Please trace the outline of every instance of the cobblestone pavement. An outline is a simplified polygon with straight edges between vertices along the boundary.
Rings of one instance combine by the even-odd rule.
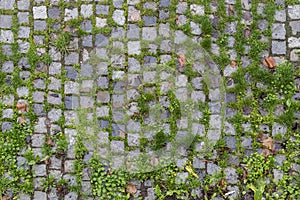
[[[171,199],[205,199],[253,199],[254,191],[248,184],[261,176],[252,173],[246,159],[263,152],[262,162],[267,164],[251,170],[263,170],[262,176],[268,191],[264,198],[272,199],[283,194],[280,180],[291,181],[284,177],[300,173],[300,163],[298,158],[290,157],[287,140],[297,138],[293,133],[298,130],[299,106],[299,78],[294,78],[292,85],[276,87],[277,82],[287,80],[290,74],[284,70],[282,78],[276,79],[276,68],[287,59],[298,70],[300,45],[300,5],[279,0],[273,2],[242,0],[193,1],[189,0],[43,0],[0,0],[0,44],[2,51],[0,55],[1,71],[1,122],[2,133],[15,130],[14,125],[27,122],[30,134],[24,136],[24,147],[16,149],[15,168],[0,164],[2,199],[12,199],[16,197],[23,200],[88,199],[162,199],[163,194]],[[156,149],[166,151],[173,147],[164,144],[187,134],[193,136],[186,148],[179,148],[167,164],[173,162],[175,182],[162,178],[160,183],[148,173],[158,176],[151,167],[164,159],[155,154]],[[149,155],[143,165],[142,171],[149,169],[147,175],[132,179],[127,177],[125,185],[112,178],[111,190],[100,187],[108,182],[100,182],[114,176],[115,167],[122,166],[132,171],[139,170],[124,160],[124,155],[135,158],[142,153]],[[103,168],[94,164],[97,156],[103,156],[112,163],[103,167],[104,172],[95,173]],[[0,151],[4,164],[7,157],[6,150]],[[275,161],[269,170],[266,157]],[[158,174],[169,177],[168,172],[158,169]],[[297,186],[291,186],[290,194],[296,194]],[[121,153],[121,156],[108,157],[108,153]],[[193,105],[189,111],[182,105]],[[1,144],[10,141],[3,136]],[[150,106],[161,110],[151,112]],[[114,192],[121,197],[108,196]],[[132,186],[133,192],[127,187]]]

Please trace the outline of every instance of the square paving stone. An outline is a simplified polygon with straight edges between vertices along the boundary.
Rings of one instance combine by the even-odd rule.
[[[29,12],[18,12],[17,17],[18,17],[18,21],[20,24],[23,23],[29,23]]]
[[[30,0],[19,0],[17,3],[18,10],[28,10],[30,6]]]
[[[108,117],[109,116],[109,112],[110,110],[108,106],[100,106],[102,107],[97,107],[96,112],[97,117]]]
[[[7,43],[12,43],[14,42],[14,38],[13,33],[11,30],[1,30],[0,35],[0,42]]]
[[[87,32],[91,32],[92,30],[92,26],[93,28],[92,22],[89,20],[84,20],[81,24],[81,28]]]
[[[21,38],[29,38],[30,32],[30,27],[28,27],[20,26],[18,32],[18,37]]]
[[[274,23],[272,29],[272,38],[275,39],[280,39],[284,40],[286,38],[286,34],[285,25],[286,24]]]
[[[34,194],[33,199],[36,200],[47,200],[47,196],[45,192],[39,191],[35,191]]]
[[[140,41],[129,41],[128,44],[128,54],[138,55],[142,52],[141,51]]]
[[[0,28],[10,28],[12,24],[12,15],[0,15]]]
[[[87,47],[93,47],[92,36],[93,35],[89,35],[82,38],[82,46]]]
[[[100,103],[108,103],[110,100],[110,95],[108,91],[98,91],[97,94],[97,102]]]
[[[81,5],[81,12],[80,10],[81,15],[85,18],[88,18],[93,15],[93,5],[91,4],[85,4]]]
[[[272,54],[283,55],[287,54],[286,53],[286,42],[284,41],[274,41],[273,39],[272,44]]]
[[[300,5],[289,5],[288,8],[288,14],[291,19],[300,19]]]
[[[124,25],[125,21],[124,11],[122,10],[115,10],[113,13],[112,19],[113,17],[114,22],[121,26]]]
[[[78,16],[78,8],[68,9],[66,7],[65,12],[64,22],[65,21],[67,21],[72,19],[76,19]]]
[[[137,25],[133,24],[129,24],[128,27],[127,34],[127,38],[132,39],[134,38],[137,39],[139,38],[140,29]]]
[[[78,73],[73,67],[67,66],[66,65],[65,70],[67,71],[66,75],[68,79],[69,78],[71,80],[76,80],[78,76]]]
[[[289,24],[292,30],[292,34],[295,35],[300,32],[300,20],[296,21],[293,21],[289,22]]]
[[[144,27],[142,30],[142,37],[144,40],[153,41],[156,39],[157,35],[157,31],[155,27]]]
[[[49,18],[56,19],[60,19],[61,17],[61,12],[59,8],[57,7],[52,7],[54,8],[49,8],[48,10],[48,14]]]
[[[94,100],[93,97],[85,96],[80,96],[80,107],[83,108],[93,108],[94,104]]]
[[[109,11],[109,6],[107,5],[96,5],[96,14],[99,14],[108,15]]]
[[[37,31],[41,31],[46,30],[47,25],[46,21],[42,20],[34,20],[34,30]]]
[[[77,64],[79,63],[79,54],[75,52],[72,52],[68,54],[65,58],[65,63],[66,65]]]
[[[46,19],[47,17],[47,7],[45,6],[37,6],[39,7],[34,6],[33,9],[33,18],[36,19]]]
[[[102,18],[96,17],[96,25],[95,23],[96,27],[101,28],[105,27],[107,24],[107,19],[106,18]]]
[[[2,66],[2,71],[6,73],[10,73],[13,72],[14,68],[14,65],[12,61],[7,61],[3,63]]]

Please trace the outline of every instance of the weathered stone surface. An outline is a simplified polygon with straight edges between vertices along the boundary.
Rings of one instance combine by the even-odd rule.
[[[124,11],[122,10],[115,10],[112,17],[114,21],[115,22],[119,25],[124,25],[125,21]]]
[[[11,28],[12,22],[12,15],[0,15],[0,28]]]
[[[289,24],[292,30],[292,34],[295,35],[300,32],[300,20],[296,21],[293,21],[289,22]]]
[[[272,38],[275,39],[279,39],[284,40],[286,38],[286,34],[285,25],[286,24],[274,23],[272,29]]]
[[[300,38],[293,37],[289,37],[288,40],[288,47],[291,48],[296,48],[294,47],[300,48]]]
[[[47,7],[45,6],[34,6],[33,9],[33,18],[36,19],[46,19],[47,17]]]
[[[274,54],[281,55],[285,55],[286,53],[286,42],[284,41],[272,41],[272,53]]]
[[[300,14],[299,9],[300,11],[300,5],[289,5],[288,8],[288,14],[291,19],[300,19]]]
[[[78,16],[78,8],[68,9],[66,7],[65,12],[64,21],[67,21],[72,19],[76,19]]]
[[[283,125],[276,123],[274,123],[272,129],[272,136],[274,136],[278,134],[283,135],[287,132],[287,127]]]

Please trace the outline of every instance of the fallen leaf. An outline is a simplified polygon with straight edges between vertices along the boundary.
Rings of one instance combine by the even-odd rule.
[[[187,167],[186,165],[186,170],[192,175],[196,178],[200,178],[198,176],[194,171],[191,166],[192,165],[188,165]]]
[[[268,149],[262,149],[262,155],[265,157],[267,157],[271,154],[273,153]]]
[[[63,189],[62,186],[58,185],[57,187],[56,185],[56,190],[60,193],[62,190]]]
[[[184,55],[185,54],[181,54],[178,56],[178,60],[179,62],[181,67],[185,67],[186,63],[186,59]]]
[[[27,104],[21,101],[18,101],[16,106],[19,111],[24,112],[27,110]]]
[[[21,124],[23,124],[26,120],[25,121],[25,116],[21,116],[18,118],[18,122]]]
[[[274,145],[274,141],[271,137],[267,137],[269,138],[263,140],[263,148],[265,149],[272,150]]]
[[[124,132],[120,130],[119,132],[119,136],[123,139],[125,139],[125,133]]]
[[[267,67],[271,69],[272,69],[276,67],[276,63],[273,57],[267,57],[269,58],[265,58],[263,64]]]
[[[153,166],[157,165],[159,161],[158,158],[154,157],[151,157],[150,159],[150,163],[148,163],[152,166]]]
[[[229,15],[234,15],[234,10],[232,5],[229,5],[228,7],[228,11]]]
[[[1,200],[8,200],[10,198],[6,195],[2,196]]]
[[[132,184],[128,184],[126,187],[126,192],[130,194],[134,194],[138,191],[137,190],[136,186]]]
[[[46,139],[46,144],[52,147],[55,146],[55,145],[52,139],[48,137]]]
[[[225,190],[226,188],[226,181],[223,179],[221,179],[220,184],[222,190]]]
[[[45,163],[46,165],[51,164],[50,156],[48,154],[45,158]]]
[[[236,65],[236,61],[232,60],[230,65],[232,66],[230,67],[235,67]]]
[[[249,28],[247,27],[248,28],[244,29],[244,37],[248,39],[251,37],[251,32]]]
[[[140,16],[139,12],[135,11],[131,14],[131,20],[134,21],[139,21],[141,19]]]

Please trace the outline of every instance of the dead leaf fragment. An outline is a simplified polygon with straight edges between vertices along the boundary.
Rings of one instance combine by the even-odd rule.
[[[184,54],[180,54],[178,57],[178,61],[179,61],[181,67],[185,67],[186,63],[186,59]]]
[[[47,165],[51,164],[50,156],[48,154],[45,158],[45,164]]]
[[[230,67],[235,67],[236,65],[236,61],[232,60],[230,65],[232,66]]]
[[[125,139],[125,133],[124,132],[120,130],[119,132],[119,136],[123,139]]]
[[[150,160],[150,164],[149,162],[150,166],[154,166],[158,164],[159,161],[157,157],[151,157]]]
[[[265,58],[263,64],[267,67],[271,69],[272,69],[276,67],[276,63],[273,57],[267,57],[269,58]]]
[[[228,11],[229,15],[234,15],[234,10],[232,5],[229,5],[228,7]]]
[[[46,140],[46,144],[52,147],[55,146],[55,145],[52,139],[48,137]]]
[[[10,198],[6,195],[2,196],[1,200],[8,200]]]
[[[274,145],[274,141],[271,137],[267,137],[269,138],[263,140],[263,148],[265,149],[272,150]]]
[[[62,190],[63,189],[62,186],[58,185],[57,187],[56,185],[56,190],[60,193]]]
[[[128,184],[126,187],[126,192],[130,194],[134,194],[138,191],[137,190],[136,186],[132,184]]]
[[[21,116],[18,118],[18,122],[21,124],[23,124],[26,120],[25,121],[25,116]]]
[[[134,21],[139,21],[141,19],[140,16],[139,12],[138,11],[134,11],[131,15],[131,20]]]
[[[27,109],[27,104],[21,101],[18,101],[16,106],[18,110],[18,111],[25,112]]]
[[[251,33],[250,28],[246,27],[248,28],[244,29],[244,37],[248,39],[251,37]]]

